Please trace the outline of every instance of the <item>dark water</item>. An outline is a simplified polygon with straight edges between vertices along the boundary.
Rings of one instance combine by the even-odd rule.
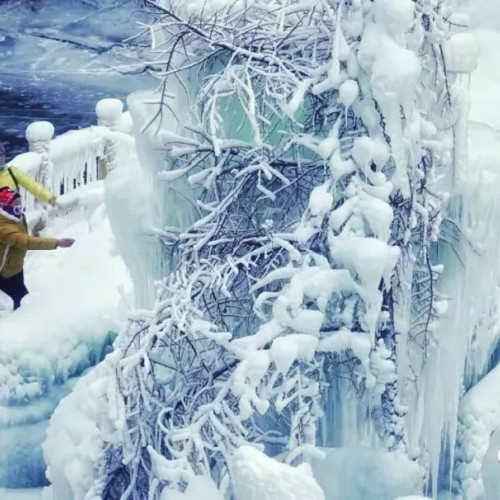
[[[59,135],[69,130],[88,127],[97,123],[97,118],[95,114],[95,105],[101,98],[115,97],[125,102],[126,94],[114,91],[112,93],[98,86],[80,85],[76,82],[70,83],[53,79],[26,78],[17,76],[8,76],[2,75],[0,79],[0,140],[5,144],[8,159],[27,150],[28,144],[25,138],[25,130],[30,123],[42,120],[51,122],[55,128],[55,135]]]
[[[148,20],[147,10],[139,8],[135,0],[0,0],[0,139],[9,147],[8,158],[24,151],[28,148],[24,136],[26,128],[32,121],[43,120],[53,122],[57,136],[71,129],[83,128],[96,123],[95,108],[97,101],[103,98],[115,97],[124,101],[127,93],[157,84],[144,74],[129,74],[117,68],[126,68],[144,59],[149,45],[149,39],[139,40],[134,37],[140,32],[140,23]],[[131,39],[130,43],[123,41]]]

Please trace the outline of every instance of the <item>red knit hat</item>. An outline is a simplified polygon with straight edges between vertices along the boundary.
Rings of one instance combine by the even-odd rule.
[[[8,187],[4,186],[4,187],[0,188],[0,205],[10,205],[16,200],[20,198],[20,196],[18,192]]]

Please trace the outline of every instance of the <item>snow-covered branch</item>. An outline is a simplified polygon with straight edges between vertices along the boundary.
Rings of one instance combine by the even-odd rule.
[[[390,450],[407,451],[407,434],[395,356],[402,336],[405,349],[418,351],[407,362],[417,374],[444,306],[435,285],[441,269],[432,262],[430,247],[439,237],[445,196],[438,181],[453,169],[454,87],[442,54],[451,29],[441,13],[425,0],[273,1],[193,2],[145,0],[159,15],[151,29],[157,76],[162,79],[160,108],[150,122],[153,127],[173,81],[192,99],[192,114],[180,131],[163,130],[158,133],[169,160],[158,181],[171,183],[183,178],[191,188],[199,213],[196,222],[169,236],[168,251],[178,268],[160,283],[155,308],[147,317],[133,321],[117,346],[121,356],[116,375],[121,441],[110,445],[105,458],[110,463],[124,462],[128,477],[121,487],[125,498],[156,498],[167,489],[183,489],[194,475],[211,475],[223,491],[232,491],[231,456],[243,444],[262,443],[296,463],[316,455],[319,419],[324,415],[323,397],[333,388],[332,379],[343,365],[375,422],[382,442]]]

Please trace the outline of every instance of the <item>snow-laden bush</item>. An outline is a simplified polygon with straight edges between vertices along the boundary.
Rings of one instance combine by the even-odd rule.
[[[170,161],[160,180],[169,183],[183,177],[191,185],[198,220],[188,228],[168,228],[165,249],[177,268],[158,285],[155,309],[137,314],[117,341],[115,392],[109,403],[122,441],[107,446],[94,487],[105,498],[158,498],[169,489],[183,490],[195,476],[211,476],[223,492],[233,492],[231,462],[234,451],[250,442],[264,444],[270,453],[284,452],[287,463],[303,462],[318,455],[318,422],[329,414],[323,398],[334,390],[334,380],[347,376],[375,423],[381,443],[391,450],[406,452],[408,444],[395,364],[397,348],[412,350],[405,373],[416,382],[443,305],[434,285],[442,269],[431,261],[429,246],[438,239],[446,194],[441,192],[452,171],[454,142],[461,113],[460,100],[446,71],[444,52],[450,29],[447,10],[433,0],[296,0],[252,0],[190,2],[167,0],[160,3],[145,1],[158,12],[158,23],[151,27],[154,49],[161,54],[152,65],[162,79],[160,107],[151,124],[175,105],[167,91],[173,80],[193,99],[192,121],[182,123],[182,133],[159,132]]]

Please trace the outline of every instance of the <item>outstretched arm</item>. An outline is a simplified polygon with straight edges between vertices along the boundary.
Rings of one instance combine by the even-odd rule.
[[[58,240],[54,238],[50,238],[30,236],[22,231],[13,226],[9,225],[4,227],[0,228],[0,241],[5,244],[19,249],[28,250],[52,250],[58,247]]]
[[[42,201],[47,202],[52,202],[56,200],[56,196],[47,189],[37,183],[34,179],[23,172],[18,168],[14,166],[9,167],[20,185],[29,192]]]

